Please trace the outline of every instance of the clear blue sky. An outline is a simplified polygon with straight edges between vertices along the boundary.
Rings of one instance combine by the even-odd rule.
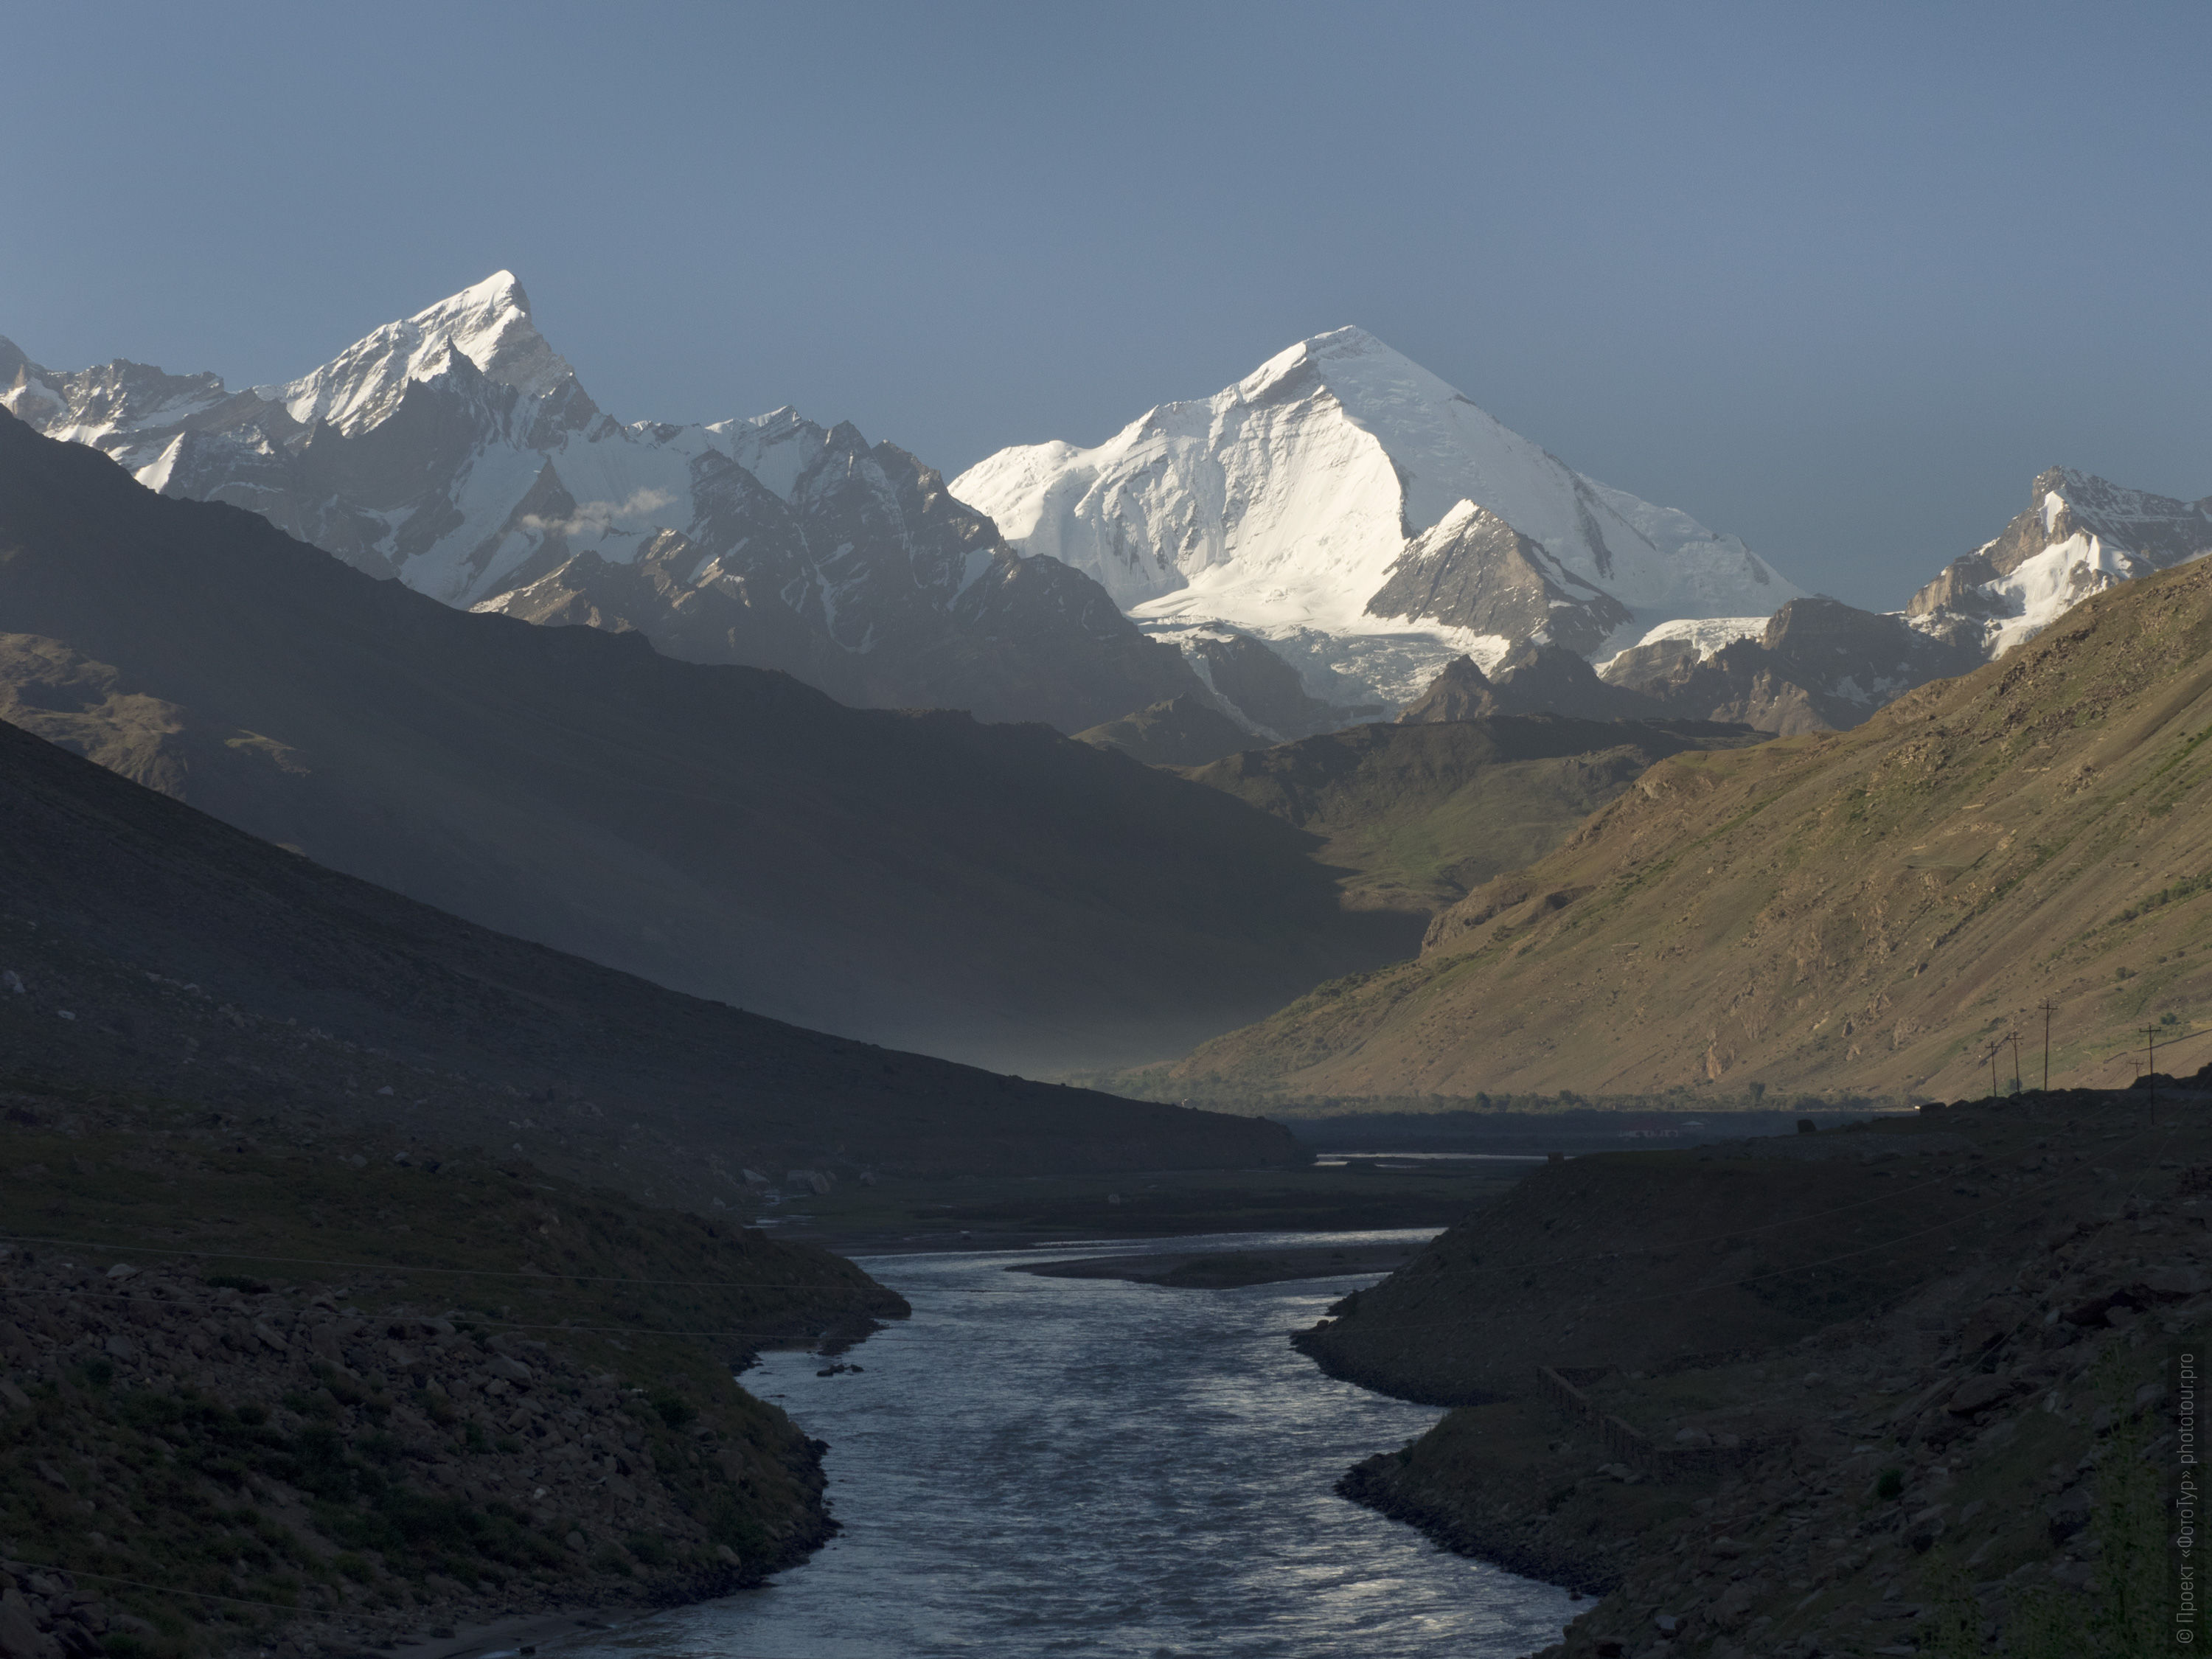
[[[2212,492],[2212,6],[1068,4],[64,6],[0,0],[9,158],[0,172],[0,331],[55,368],[126,356],[250,385],[302,372],[357,335],[505,266],[522,276],[542,326],[602,404],[623,418],[710,419],[789,404],[902,444],[950,474],[1000,445],[1055,436],[1091,443],[1159,400],[1209,393],[1305,334],[1358,322],[1584,471],[1741,534],[1807,586],[1884,607],[2019,510],[2033,473],[2056,461],[2190,498]]]

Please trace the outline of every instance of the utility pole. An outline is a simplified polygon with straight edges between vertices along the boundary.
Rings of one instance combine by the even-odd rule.
[[[2021,1091],[2021,1081],[2020,1073],[2019,1044],[2019,1034],[2015,1029],[2010,1035],[2014,1066],[2014,1085],[2013,1092],[2016,1097]]]
[[[2052,1006],[2047,997],[2040,1006],[2044,1022],[2044,1045],[2043,1091],[2047,1093],[2050,1088],[2050,1031],[2052,1012]]]
[[[2155,1054],[2157,1026],[2147,1024],[2143,1029],[2147,1042],[2147,1063],[2146,1078],[2148,1094],[2148,1104],[2152,1125],[2155,1127]]]
[[[1990,1091],[1990,1098],[1994,1101],[1997,1097],[1996,1065],[1996,1055],[2002,1046],[2002,1039],[1989,1053],[1989,1061],[1990,1069],[1991,1085]]]

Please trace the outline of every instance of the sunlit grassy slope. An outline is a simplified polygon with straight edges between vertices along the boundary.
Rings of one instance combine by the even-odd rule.
[[[1265,1022],[1206,1044],[1174,1070],[1175,1079],[1304,1095],[1443,1094],[1571,1088],[1596,1092],[1747,1084],[1955,1094],[1987,1086],[1990,1051],[2016,1028],[2027,1080],[2040,1077],[2041,1002],[2051,1000],[2053,1084],[2124,1082],[2146,1027],[2172,1042],[2172,1063],[2192,1069],[2212,1052],[2194,1045],[2212,975],[2203,937],[2212,889],[2212,570],[2194,566],[2093,599],[2056,629],[1972,675],[1920,688],[1856,730],[1664,758],[1547,858],[1486,883],[1437,918],[1417,960],[1324,985]]]

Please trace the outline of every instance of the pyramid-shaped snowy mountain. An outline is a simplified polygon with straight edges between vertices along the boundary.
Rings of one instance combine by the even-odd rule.
[[[1455,388],[1358,328],[1344,328],[1301,342],[1210,399],[1162,404],[1094,449],[1054,442],[1001,450],[954,480],[953,495],[988,514],[1022,552],[1054,556],[1097,580],[1148,630],[1168,638],[1211,623],[1261,635],[1303,669],[1310,686],[1334,700],[1407,701],[1443,662],[1463,653],[1492,663],[1521,641],[1550,642],[1592,656],[1632,644],[1654,625],[1681,618],[1743,618],[1747,634],[1800,592],[1735,538],[1588,478],[1484,412]]]
[[[0,404],[47,435],[97,446],[162,493],[240,505],[356,567],[458,606],[501,611],[533,621],[641,631],[667,655],[783,669],[849,703],[965,708],[988,720],[1042,720],[1073,732],[1177,696],[1207,694],[1178,652],[1144,636],[1096,583],[1054,559],[1017,556],[987,517],[952,498],[939,474],[892,444],[869,444],[850,424],[825,428],[788,410],[708,425],[623,424],[601,411],[533,323],[522,286],[504,271],[410,318],[379,328],[321,368],[288,384],[230,392],[216,375],[177,376],[122,360],[76,374],[47,371],[0,339]]]

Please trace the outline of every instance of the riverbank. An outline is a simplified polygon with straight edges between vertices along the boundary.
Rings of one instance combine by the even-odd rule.
[[[1214,1171],[1168,1170],[1101,1175],[823,1180],[827,1190],[782,1192],[757,1211],[757,1222],[770,1236],[859,1255],[1248,1233],[1330,1233],[1444,1227],[1508,1193],[1533,1164],[1503,1160],[1418,1164],[1400,1169],[1334,1166]]]
[[[440,1643],[464,1626],[694,1601],[762,1582],[831,1537],[819,1443],[734,1383],[732,1370],[765,1346],[860,1337],[907,1306],[853,1265],[817,1250],[574,1187],[524,1166],[347,1141],[286,1145],[203,1113],[16,1091],[0,1094],[0,1537],[31,1631],[68,1644],[72,1629],[116,1650],[177,1656],[295,1644],[343,1650]]]
[[[1995,1632],[2008,1653],[2073,1658],[2099,1651],[2096,1620],[2154,1618],[2166,1596],[2154,1458],[2165,1436],[2166,1348],[2203,1336],[2212,1318],[2212,1137],[2194,1116],[2212,1102],[2135,1091],[2039,1096],[1928,1110],[1918,1122],[1626,1161],[1595,1159],[1541,1171],[1504,1205],[1449,1231],[1389,1282],[1344,1301],[1301,1342],[1336,1371],[1474,1397],[1403,1451],[1370,1457],[1346,1474],[1339,1490],[1459,1550],[1606,1594],[1547,1654],[1556,1658],[1922,1652],[1954,1632]],[[1792,1170],[1832,1174],[1777,1213],[1711,1201],[1718,1190],[1758,1191]],[[1547,1322],[1516,1316],[1515,1295],[1554,1310]],[[1583,1301],[1586,1279],[1607,1290],[1594,1310]]]
[[[1117,1280],[1187,1289],[1234,1289],[1250,1285],[1389,1273],[1412,1260],[1420,1248],[1417,1243],[1391,1242],[1336,1243],[1259,1251],[1231,1248],[1056,1261],[1012,1266],[1006,1270],[1049,1278]]]
[[[1554,1638],[1573,1609],[1565,1591],[1437,1551],[1419,1535],[1334,1496],[1334,1474],[1370,1446],[1399,1444],[1428,1427],[1437,1413],[1318,1376],[1284,1340],[1358,1279],[1192,1290],[1005,1272],[1022,1254],[992,1249],[869,1258],[865,1265],[915,1308],[854,1354],[861,1369],[834,1372],[811,1354],[768,1352],[745,1382],[832,1446],[824,1462],[841,1533],[828,1547],[763,1592],[654,1615],[614,1635],[565,1644],[561,1659],[637,1659],[638,1654],[896,1655],[902,1659],[1012,1659],[1042,1653],[1290,1654],[1303,1659],[1510,1659]],[[1208,1242],[1258,1257],[1328,1241],[1280,1233]],[[1198,1240],[1160,1241],[1163,1254],[1187,1253]]]

